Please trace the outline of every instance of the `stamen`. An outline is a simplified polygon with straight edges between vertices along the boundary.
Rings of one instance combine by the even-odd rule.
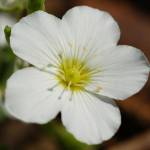
[[[73,91],[71,91],[71,95],[70,96],[69,101],[72,101],[73,93]]]
[[[48,89],[49,91],[53,91],[55,87],[57,87],[59,84],[59,82],[55,84],[55,85]]]
[[[72,83],[71,81],[68,83],[68,87],[67,87],[69,90]]]
[[[58,66],[56,66],[53,64],[49,64],[45,67],[43,68],[47,68],[52,67],[58,68]]]
[[[65,91],[65,88],[64,88],[58,97],[58,98],[60,101]]]

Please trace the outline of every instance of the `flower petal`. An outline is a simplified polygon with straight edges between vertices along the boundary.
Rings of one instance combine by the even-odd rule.
[[[94,61],[88,62],[93,64],[90,65],[95,66],[95,67],[99,65],[101,71],[94,77],[94,81],[88,89],[93,91],[93,90],[102,95],[117,99],[123,100],[136,93],[143,88],[143,87],[148,79],[150,69],[148,60],[146,58],[142,52],[134,47],[122,45],[123,46],[118,46],[104,51],[95,56],[93,60]],[[95,89],[99,87],[99,92]]]
[[[45,123],[49,121],[55,117],[58,113],[60,110],[60,102],[58,98],[61,92],[61,88],[57,86],[53,90],[49,90],[56,85],[56,82],[53,76],[47,73],[38,70],[33,68],[27,68],[19,71],[18,71],[11,76],[7,83],[6,94],[5,106],[8,112],[14,116],[15,117],[21,120],[26,122]]]
[[[61,28],[60,23],[60,19],[54,16],[42,11],[38,11],[28,16],[27,16],[22,19],[16,24],[12,30],[12,33],[10,39],[10,43],[14,53],[18,56],[39,68],[42,68],[50,64],[57,64],[59,60],[58,56],[59,52],[65,49],[65,43],[63,39],[63,37],[59,29]]]
[[[74,7],[66,12],[67,13],[63,16],[62,21],[70,30],[70,31],[72,34],[72,39],[70,39],[70,45],[72,45],[74,47],[75,44],[76,49],[82,48],[80,49],[86,49],[91,52],[92,51],[93,51],[96,49],[100,50],[116,45],[120,37],[120,31],[118,26],[114,19],[111,16],[111,15],[106,12],[86,6],[77,6],[79,7]],[[68,32],[65,31],[66,35]]]
[[[62,109],[62,119],[63,123],[68,130],[79,140],[88,144],[97,144],[102,142],[103,141],[108,139],[113,136],[119,127],[121,122],[120,112],[114,101],[105,97],[100,96],[100,97],[95,96],[88,93],[82,92],[76,92],[78,93],[74,93],[74,94],[71,101],[65,100]]]

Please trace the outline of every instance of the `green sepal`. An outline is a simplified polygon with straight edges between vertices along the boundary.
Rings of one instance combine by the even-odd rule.
[[[10,44],[10,40],[11,32],[11,27],[9,26],[5,26],[5,27],[4,31],[6,40],[8,43],[9,44]]]

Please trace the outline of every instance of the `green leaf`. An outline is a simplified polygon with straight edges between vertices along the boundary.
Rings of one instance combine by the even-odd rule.
[[[27,10],[29,14],[36,11],[41,10],[45,10],[45,0],[28,0],[28,3]]]
[[[9,45],[10,43],[10,39],[11,31],[11,27],[7,26],[5,26],[4,33],[5,33],[5,37],[8,43]]]

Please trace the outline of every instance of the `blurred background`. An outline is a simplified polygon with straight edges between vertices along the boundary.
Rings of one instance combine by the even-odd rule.
[[[122,115],[122,124],[120,128],[116,134],[113,138],[99,145],[93,146],[89,146],[79,142],[72,137],[64,128],[61,123],[59,116],[53,121],[45,125],[27,124],[21,122],[12,118],[8,117],[2,106],[0,108],[0,150],[150,150],[150,79],[145,87],[137,94],[126,100],[127,101],[117,102],[120,108]],[[115,18],[119,25],[122,32],[121,38],[118,44],[124,44],[131,45],[138,48],[142,50],[150,61],[150,0],[46,0],[45,7],[46,7],[46,11],[59,17],[60,17],[70,8],[74,6],[81,5],[86,5],[94,7],[103,10],[108,11]],[[7,24],[11,26],[16,22],[23,16],[25,16],[27,12],[25,8],[25,0],[0,0],[0,46],[0,102],[2,102],[4,98],[4,93],[6,81],[11,74],[15,71],[23,67],[28,66],[28,64],[19,59],[14,56],[6,42],[2,36],[3,32],[1,30]]]

